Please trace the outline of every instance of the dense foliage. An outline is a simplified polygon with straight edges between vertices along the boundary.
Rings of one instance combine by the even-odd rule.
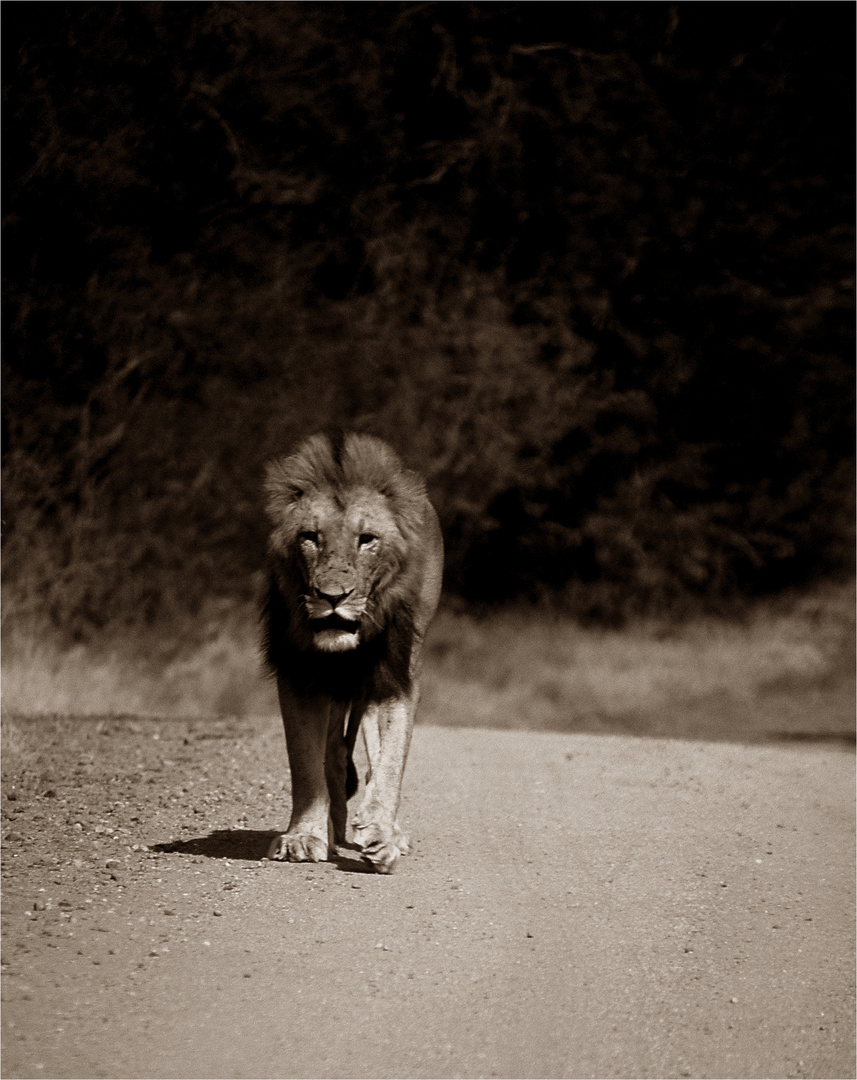
[[[331,422],[383,434],[426,474],[448,538],[449,587],[468,598],[558,595],[586,614],[615,619],[636,609],[773,589],[848,565],[853,538],[853,5],[845,4],[258,3],[81,3],[4,5],[4,505],[7,608],[45,612],[77,633],[109,622],[193,610],[203,596],[246,597],[264,556],[259,480],[264,459]]]

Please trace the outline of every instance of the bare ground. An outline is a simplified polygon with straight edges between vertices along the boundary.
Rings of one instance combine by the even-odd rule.
[[[311,866],[262,862],[270,835],[288,820],[285,746],[276,721],[9,719],[5,723],[3,823],[4,1077],[854,1077],[854,755],[839,740],[748,744],[601,735],[417,728],[406,778],[403,820],[416,848],[392,878],[373,876],[348,851],[336,862]]]

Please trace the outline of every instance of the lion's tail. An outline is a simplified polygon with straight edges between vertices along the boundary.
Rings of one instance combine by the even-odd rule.
[[[357,791],[359,784],[357,771],[350,755],[347,762],[346,783],[345,792],[346,790],[346,800],[349,800]]]

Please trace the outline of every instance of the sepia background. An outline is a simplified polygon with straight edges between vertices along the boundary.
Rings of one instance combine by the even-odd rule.
[[[430,641],[423,718],[437,724],[740,735],[853,732],[854,356],[853,255],[854,7],[849,4],[553,4],[517,3],[58,4],[4,5],[3,703],[16,712],[248,715],[276,710],[257,655],[256,605],[264,577],[265,527],[259,484],[265,460],[333,423],[386,437],[427,480],[447,545],[446,600]]]

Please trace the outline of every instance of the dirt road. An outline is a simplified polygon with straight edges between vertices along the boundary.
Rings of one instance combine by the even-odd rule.
[[[854,755],[834,745],[742,745],[594,736],[417,728],[406,779],[403,819],[416,848],[393,877],[373,876],[352,859],[312,866],[261,862],[269,835],[288,821],[285,748],[276,722],[7,721],[4,767],[4,1077],[850,1077],[854,1075]]]

